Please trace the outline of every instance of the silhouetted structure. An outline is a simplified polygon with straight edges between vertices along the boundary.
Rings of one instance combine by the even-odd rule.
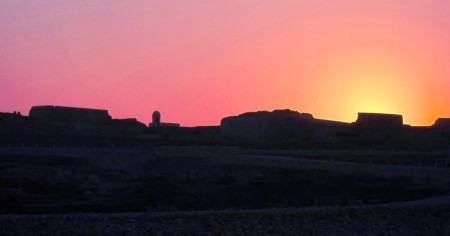
[[[149,124],[149,127],[156,128],[179,128],[180,126],[180,124],[174,123],[161,123],[161,115],[159,111],[154,111],[152,114],[152,123]]]
[[[82,108],[68,107],[56,106],[35,106],[30,109],[29,115],[31,118],[56,122],[102,122],[106,121],[111,120],[107,110],[92,109]]]
[[[358,117],[356,123],[359,127],[382,128],[388,127],[391,128],[401,128],[403,125],[403,119],[401,115],[391,114],[368,113],[367,113],[358,113]]]
[[[222,118],[220,126],[188,127],[180,127],[180,124],[161,122],[161,113],[155,110],[152,115],[152,122],[147,126],[133,118],[127,119],[112,119],[107,110],[54,106],[34,106],[30,111],[30,116],[22,116],[19,112],[9,113],[0,113],[0,146],[142,146],[165,145],[232,145],[236,146],[275,149],[279,148],[332,149],[356,149],[409,150],[431,151],[436,150],[448,150],[450,146],[450,118],[439,118],[433,126],[419,127],[404,125],[402,116],[391,114],[359,113],[357,120],[353,123],[339,122],[314,118],[311,114],[287,110],[249,112],[236,116]]]
[[[311,135],[314,118],[311,114],[294,112],[290,110],[276,110],[272,112],[261,111],[245,113],[241,115],[233,117],[228,117],[221,120],[221,131],[224,136],[235,142],[258,143],[288,143],[291,145],[295,145],[305,143]]]
[[[441,127],[450,128],[450,118],[438,118],[433,126],[436,127]]]
[[[359,139],[358,142],[360,146],[368,146],[366,147],[380,146],[399,147],[403,145],[404,142],[403,137],[404,137],[403,130],[403,119],[401,115],[391,114],[365,113],[358,113],[358,117],[355,123],[355,129],[359,135]]]
[[[359,113],[357,121],[353,123],[340,122],[315,119],[312,115],[288,110],[276,110],[272,112],[265,111],[246,113],[236,116],[223,118],[221,122],[221,133],[227,141],[234,144],[268,148],[312,148],[317,149],[330,148],[345,149],[352,148],[363,149],[367,148],[374,149],[403,149],[426,150],[445,149],[450,146],[450,131],[445,130],[448,120],[443,118],[439,119],[433,127],[418,127],[404,126],[402,116],[394,114]]]
[[[152,125],[155,126],[159,126],[161,122],[161,116],[159,111],[154,111],[152,115]]]

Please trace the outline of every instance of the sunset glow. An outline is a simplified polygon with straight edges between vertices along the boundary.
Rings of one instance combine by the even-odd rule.
[[[223,117],[258,110],[289,109],[310,113],[318,118],[351,122],[356,120],[357,112],[370,112],[403,114],[405,123],[416,125],[431,125],[438,117],[450,117],[450,5],[448,1],[397,0],[361,1],[354,0],[332,1],[147,1],[98,0],[92,1],[58,0],[41,0],[37,1],[0,1],[0,112],[20,111],[25,115],[33,105],[60,105],[107,109],[114,118],[136,117],[140,121],[149,123],[153,110],[160,110],[163,122],[178,122],[185,126],[206,125],[217,125]]]

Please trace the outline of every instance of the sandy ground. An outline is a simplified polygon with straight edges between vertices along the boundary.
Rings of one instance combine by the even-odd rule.
[[[205,211],[192,212],[136,213],[62,214],[17,215],[0,215],[0,235],[450,235],[450,196],[438,196],[426,199],[407,202],[401,202],[372,206],[326,207],[292,208],[286,209],[240,210]],[[301,160],[285,157],[236,155],[231,158],[226,155],[211,158],[211,165],[234,164],[268,167],[286,167],[298,169],[313,169],[332,170],[345,173],[362,172],[386,176],[398,175],[415,176],[427,176],[440,185],[447,185],[450,174],[449,168],[389,166],[323,161]],[[125,150],[113,150],[55,150],[64,154],[69,153],[74,156],[83,156],[90,161],[88,165],[109,170],[119,168],[131,172],[140,170],[143,162],[156,159],[151,152],[129,152]],[[55,154],[53,150],[27,150],[34,154],[39,151],[45,156],[49,153]],[[96,178],[89,178],[92,182],[96,182]],[[61,169],[60,165],[54,168]]]
[[[412,206],[395,206],[349,207],[302,208],[296,209],[282,209],[206,211],[200,212],[139,213],[107,214],[74,214],[52,215],[6,215],[0,216],[0,235],[7,235],[450,235],[450,205],[428,205],[416,204]]]

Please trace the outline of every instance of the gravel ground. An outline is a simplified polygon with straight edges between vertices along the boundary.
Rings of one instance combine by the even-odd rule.
[[[249,210],[241,211],[237,210],[193,212],[143,213],[108,214],[75,214],[53,215],[0,215],[0,235],[313,235],[450,235],[450,205],[415,205],[407,206],[344,207],[281,209]]]

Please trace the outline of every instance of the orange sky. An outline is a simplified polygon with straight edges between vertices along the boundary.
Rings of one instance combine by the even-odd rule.
[[[26,115],[32,105],[61,105],[108,109],[114,118],[135,117],[146,123],[150,121],[152,110],[160,110],[163,121],[180,123],[186,126],[219,124],[222,117],[258,110],[289,109],[311,113],[318,118],[354,122],[359,111],[403,114],[405,123],[416,125],[430,125],[439,117],[450,117],[450,5],[448,1],[396,0],[361,1],[357,0],[327,1],[192,1],[177,1],[103,0],[91,1],[57,0],[23,1],[0,1],[0,112],[20,111]]]

